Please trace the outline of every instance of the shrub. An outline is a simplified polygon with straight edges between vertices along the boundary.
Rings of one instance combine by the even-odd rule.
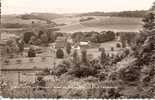
[[[58,49],[56,53],[56,57],[60,59],[64,58],[64,53],[62,49]]]
[[[120,42],[119,44],[118,42],[116,45],[117,48],[120,48],[121,46]]]
[[[36,57],[36,53],[34,49],[30,48],[28,52],[28,57]]]
[[[69,71],[68,69],[68,74],[72,75],[79,78],[84,77],[93,76],[97,74],[97,69],[90,66],[85,65],[83,64],[79,65],[74,65]]]
[[[75,64],[79,64],[80,63],[79,56],[77,50],[74,50],[73,55],[73,63]]]
[[[50,69],[47,68],[43,70],[43,72],[45,75],[49,75],[50,73]]]
[[[114,47],[111,47],[111,51],[114,51]]]
[[[44,90],[45,89],[41,87],[43,87],[47,86],[46,85],[45,79],[44,81],[42,76],[38,76],[37,78],[37,82],[36,82],[39,87],[38,89],[40,90]]]
[[[81,52],[82,58],[81,56],[82,63],[87,64],[88,64],[87,53],[87,51],[86,50],[82,50]]]
[[[24,36],[23,39],[26,44],[28,44],[32,36],[34,36],[34,33],[32,32],[27,32],[23,34],[25,35]]]
[[[69,55],[71,52],[71,45],[72,44],[68,43],[66,45],[66,51]]]
[[[56,68],[56,70],[55,68],[53,74],[57,76],[61,76],[63,74],[67,72],[67,69],[65,64],[59,64]]]
[[[4,62],[7,66],[10,62],[10,60],[5,60]]]
[[[124,81],[125,82],[134,82],[139,80],[140,76],[140,69],[139,71],[138,67],[134,66],[129,66],[129,67],[122,69],[121,69],[119,73],[120,79]]]

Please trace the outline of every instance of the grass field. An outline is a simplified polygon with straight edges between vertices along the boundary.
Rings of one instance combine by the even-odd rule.
[[[81,31],[99,31],[97,32],[104,31],[109,31],[107,30],[116,31],[130,31],[135,32],[139,31],[142,27],[142,18],[120,17],[114,17],[96,16],[92,16],[94,19],[82,22],[80,22],[80,19],[85,18],[87,18],[87,16],[81,17],[73,16],[71,17],[65,16],[61,17],[60,17],[50,20],[57,24],[61,24],[64,26],[57,26],[58,29],[59,27],[61,32],[71,33]],[[23,20],[16,16],[17,15],[12,16],[14,15],[10,16],[2,16],[2,23],[16,23],[30,25],[32,24],[32,21],[36,23],[38,23],[43,25],[47,22],[41,20],[35,19]]]
[[[2,23],[5,23],[3,24],[8,23],[16,23],[29,25],[32,24],[32,21],[38,23],[46,24],[45,23],[47,22],[36,19],[23,20],[17,17],[12,15],[13,16],[2,16]]]
[[[135,18],[119,17],[101,17],[97,16],[97,17],[92,16],[96,19],[92,20],[91,20],[83,22],[79,22],[79,20],[83,17],[78,17],[66,18],[68,17],[61,18],[54,20],[56,23],[63,24],[67,24],[64,26],[60,26],[60,31],[65,32],[69,32],[71,33],[79,31],[100,31],[98,32],[106,30],[119,31],[128,31],[126,32],[130,31],[135,32],[139,31],[142,27],[142,23],[143,24],[141,20],[143,19],[139,18]]]

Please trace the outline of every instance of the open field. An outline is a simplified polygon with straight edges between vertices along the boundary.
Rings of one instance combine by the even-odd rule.
[[[95,19],[82,22],[80,22],[80,19],[85,18],[87,18],[87,16],[81,16],[83,17],[75,16],[62,16],[57,18],[51,19],[51,21],[59,25],[63,25],[61,26],[57,26],[57,28],[60,28],[60,32],[73,33],[73,32],[84,31],[99,31],[97,32],[104,31],[109,31],[107,30],[116,31],[129,31],[136,32],[143,28],[142,27],[143,24],[141,20],[142,20],[142,18],[126,17],[120,17],[96,16],[90,16]],[[17,23],[21,24],[30,25],[32,24],[32,21],[36,23],[42,24],[42,25],[46,24],[46,21],[41,20],[37,19],[32,19],[24,20],[20,18],[16,15],[11,15],[13,16],[3,16],[2,19],[2,23]]]
[[[143,19],[139,18],[135,18],[119,17],[108,17],[94,16],[96,17],[92,16],[96,19],[92,20],[91,20],[83,22],[79,22],[79,20],[83,17],[72,17],[70,18],[66,17],[60,18],[53,20],[55,22],[61,24],[67,24],[63,26],[59,26],[61,33],[62,32],[67,32],[71,33],[79,31],[102,31],[106,30],[117,31],[127,31],[127,32],[129,31],[136,32],[143,28],[142,27],[143,23],[140,21]]]
[[[3,24],[8,23],[16,23],[29,25],[32,24],[32,21],[38,23],[40,23],[45,24],[46,22],[41,20],[35,19],[24,20],[19,18],[15,16],[3,16],[2,19],[2,23],[5,23]]]

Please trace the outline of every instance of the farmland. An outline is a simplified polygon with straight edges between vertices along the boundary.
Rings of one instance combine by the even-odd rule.
[[[143,28],[142,27],[143,23],[140,21],[143,19],[139,18],[134,18],[122,17],[124,18],[120,17],[107,17],[97,16],[93,16],[95,19],[83,22],[79,22],[79,20],[83,17],[75,17],[69,18],[63,17],[65,18],[59,18],[52,21],[54,21],[60,24],[67,24],[63,26],[61,26],[59,27],[61,32],[69,32],[69,33],[80,31],[96,31],[101,32],[99,31],[109,30],[119,32],[117,31],[136,32]]]
[[[15,41],[10,41],[3,45],[6,55],[4,55],[5,59],[3,59],[2,74],[3,79],[1,83],[4,87],[3,94],[7,96],[20,97],[49,97],[62,98],[66,97],[75,98],[81,97],[88,98],[97,98],[95,97],[104,98],[122,98],[122,96],[127,97],[130,92],[132,96],[128,96],[133,97],[138,96],[134,93],[136,92],[140,98],[142,93],[141,93],[143,83],[145,83],[145,77],[143,80],[143,74],[148,74],[143,72],[143,70],[139,70],[139,65],[145,71],[145,65],[147,66],[148,62],[153,63],[154,56],[151,55],[154,53],[154,41],[153,43],[154,37],[147,37],[143,42],[148,44],[143,45],[143,44],[137,46],[137,42],[141,42],[141,38],[137,32],[141,30],[143,25],[142,18],[117,17],[99,16],[91,16],[91,20],[79,21],[82,19],[87,19],[88,16],[64,16],[57,18],[49,19],[57,25],[49,28],[60,28],[59,32],[50,32],[42,29],[37,26],[34,28],[40,28],[35,33],[31,32],[24,33],[23,38]],[[7,23],[15,23],[26,24],[31,27],[32,21],[36,21],[35,25],[42,24],[43,27],[44,24],[49,25],[51,23],[41,23],[42,20],[38,19],[32,19],[24,20],[17,17],[13,17],[7,20],[6,18]],[[151,83],[153,79],[152,73],[153,67],[150,67],[150,77],[152,78],[150,82]],[[26,92],[20,87],[23,87],[26,86]],[[126,96],[123,91],[129,90]],[[130,91],[132,89],[125,89],[127,88],[131,88],[133,87],[134,92]],[[139,87],[141,90],[135,91],[134,89],[138,89]],[[59,89],[63,89],[63,92],[59,91]],[[17,89],[12,87],[17,86]],[[8,92],[10,88],[12,90],[9,92]],[[134,86],[130,85],[134,83]],[[8,88],[8,91],[4,90]],[[139,83],[142,83],[140,86]]]
[[[53,24],[57,24],[58,25],[57,28],[60,28],[60,32],[73,33],[73,32],[86,31],[86,32],[91,31],[99,31],[97,32],[103,31],[107,31],[109,30],[117,32],[120,31],[133,32],[137,32],[141,29],[143,24],[141,20],[142,20],[142,18],[132,17],[117,17],[99,16],[90,16],[95,19],[82,22],[79,21],[83,18],[91,17],[89,16],[77,16],[73,15],[71,16],[62,16],[56,17],[52,19],[51,20]],[[44,25],[46,25],[46,20],[42,20],[38,19],[37,18],[24,20],[19,17],[20,16],[14,15],[9,15],[7,16],[3,16],[2,19],[2,23],[17,23],[23,25],[31,25],[32,23],[33,22]]]

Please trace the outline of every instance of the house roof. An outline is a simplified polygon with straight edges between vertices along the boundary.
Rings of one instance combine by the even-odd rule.
[[[55,47],[56,48],[64,48],[65,46],[65,42],[56,42]]]

